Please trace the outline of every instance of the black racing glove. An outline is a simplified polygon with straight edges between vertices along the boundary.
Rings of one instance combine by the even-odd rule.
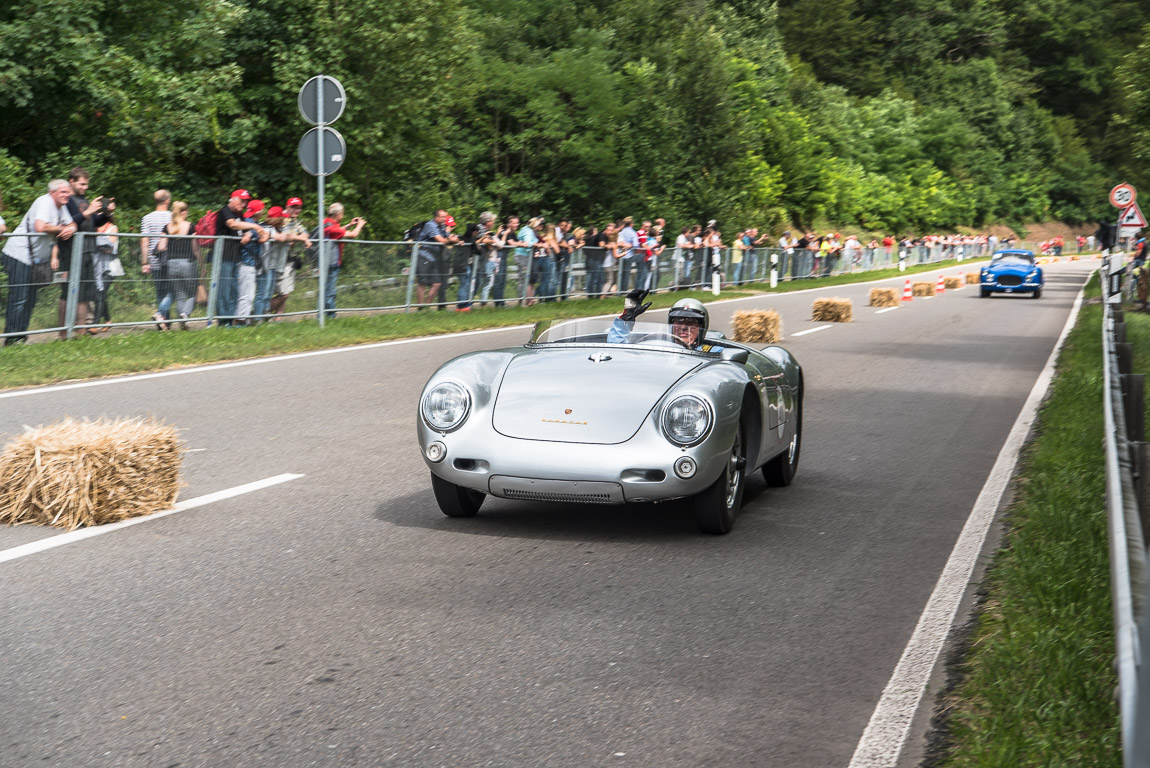
[[[623,312],[619,317],[623,320],[631,323],[651,306],[651,302],[642,303],[645,298],[649,294],[649,290],[641,289],[634,289],[625,296],[625,308]]]

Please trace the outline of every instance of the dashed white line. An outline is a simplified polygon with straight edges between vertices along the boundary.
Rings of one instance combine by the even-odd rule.
[[[832,327],[832,325],[824,325],[820,326],[795,333],[790,334],[791,338],[797,337],[816,332],[828,329]]]
[[[880,314],[896,310],[901,308],[897,306],[895,307],[890,307],[882,309],[876,311],[875,314]]]
[[[6,562],[103,534],[177,513],[269,487],[303,477],[305,475],[285,473],[273,477],[179,502],[171,509],[160,511],[148,516],[138,517],[104,525],[79,529],[8,549],[0,552],[0,563]]]

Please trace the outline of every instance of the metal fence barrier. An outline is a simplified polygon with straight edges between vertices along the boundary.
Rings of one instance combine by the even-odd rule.
[[[1147,560],[1148,515],[1150,508],[1150,446],[1145,440],[1143,375],[1132,373],[1132,348],[1126,341],[1123,310],[1108,301],[1105,305],[1103,322],[1104,380],[1104,412],[1107,506],[1117,670],[1119,683],[1117,694],[1120,710],[1124,768],[1150,768],[1150,663],[1144,663],[1142,650],[1150,640],[1150,573]]]
[[[170,252],[192,256],[167,263],[158,273],[144,273],[140,233],[118,233],[115,237],[79,232],[70,240],[59,242],[59,268],[19,283],[0,270],[0,314],[7,314],[14,295],[37,304],[22,324],[6,328],[0,339],[53,333],[65,338],[84,333],[97,334],[116,327],[159,326],[182,328],[243,324],[321,312],[319,258],[303,259],[297,269],[255,271],[256,291],[249,306],[241,297],[246,279],[249,293],[253,276],[235,261],[235,244],[226,249],[223,242],[237,238],[169,237]],[[611,250],[583,247],[568,255],[539,259],[527,248],[506,248],[477,254],[469,247],[387,241],[347,240],[324,243],[330,273],[326,286],[327,304],[342,312],[410,311],[432,307],[443,309],[594,298],[618,294],[641,285],[656,291],[711,287],[714,253],[670,246],[650,257],[638,252],[628,258],[615,258]],[[716,254],[722,285],[737,286],[816,277],[988,256],[986,244],[944,245],[845,249],[831,256],[810,250],[762,248],[742,252],[726,247]],[[435,256],[420,265],[423,252]],[[61,286],[55,298],[50,283]],[[1,245],[14,235],[0,235]],[[183,241],[190,241],[191,248],[177,247]]]

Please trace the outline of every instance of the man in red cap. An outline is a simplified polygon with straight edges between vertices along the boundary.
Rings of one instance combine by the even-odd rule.
[[[338,241],[347,237],[354,239],[358,237],[366,223],[362,217],[354,217],[349,221],[350,226],[345,228],[341,225],[345,214],[344,206],[340,203],[332,203],[328,209],[328,215],[323,222],[325,239]],[[343,263],[343,253],[344,243],[338,242],[336,249],[328,249],[328,271],[324,297],[324,306],[328,318],[335,318],[336,283],[340,269]]]
[[[236,189],[230,196],[228,202],[216,215],[216,237],[227,239],[217,240],[214,252],[208,256],[210,262],[216,252],[220,254],[219,284],[216,314],[225,319],[220,321],[220,326],[231,326],[235,317],[238,295],[236,279],[240,256],[240,239],[246,231],[260,230],[259,225],[245,220],[246,207],[253,197],[246,189]]]
[[[240,259],[237,269],[237,300],[235,314],[242,324],[247,324],[253,312],[257,286],[257,278],[264,270],[264,244],[269,240],[269,232],[258,222],[265,207],[261,200],[255,199],[250,201],[246,207],[244,221],[250,224],[254,224],[256,228],[242,235],[240,249]]]

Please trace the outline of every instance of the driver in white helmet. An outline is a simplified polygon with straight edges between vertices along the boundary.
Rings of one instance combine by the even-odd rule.
[[[687,349],[706,351],[710,347],[705,342],[708,324],[708,313],[704,305],[698,299],[680,299],[673,305],[668,315],[669,334],[680,344]],[[636,318],[650,307],[651,302],[643,303],[649,291],[637,288],[626,295],[624,311],[613,323],[608,332],[607,343],[628,343],[632,341],[631,332]]]

